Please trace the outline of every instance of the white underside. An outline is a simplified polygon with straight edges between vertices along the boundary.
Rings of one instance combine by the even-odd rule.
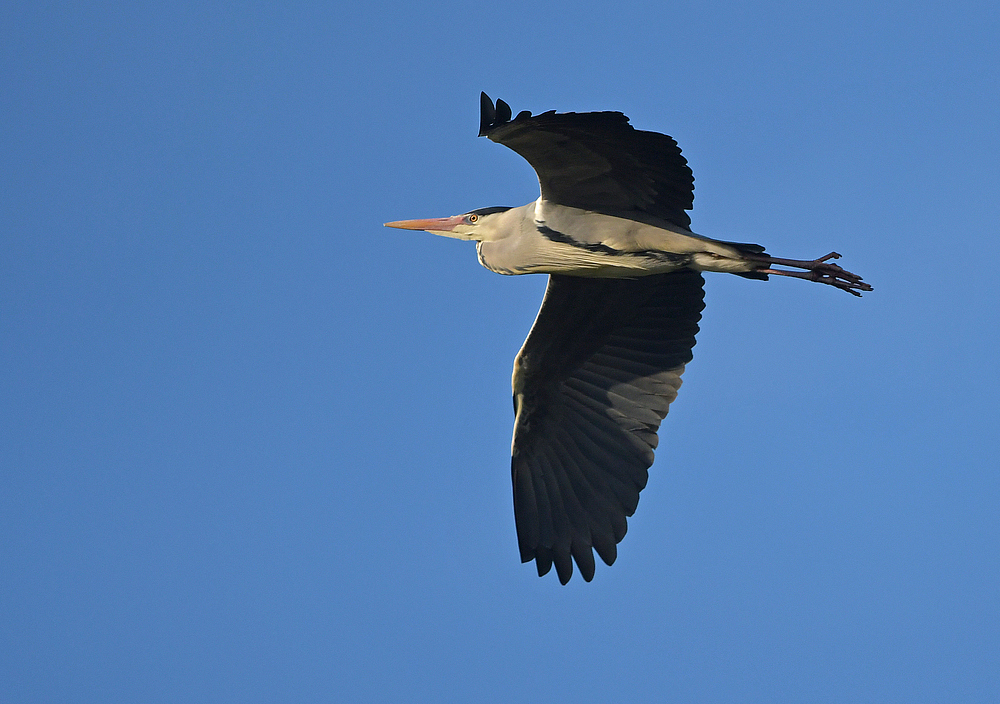
[[[665,273],[684,268],[706,271],[737,273],[752,271],[757,267],[746,261],[741,253],[733,247],[666,223],[659,227],[623,218],[551,204],[540,199],[534,203],[510,210],[507,233],[515,233],[493,241],[480,241],[477,246],[480,262],[489,269],[503,274],[556,273],[594,277],[620,278]],[[548,228],[558,234],[546,236],[539,232],[539,227]],[[572,243],[558,241],[564,238],[571,239]]]

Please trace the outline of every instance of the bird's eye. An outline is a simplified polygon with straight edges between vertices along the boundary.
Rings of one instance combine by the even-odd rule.
[[[467,219],[469,223],[473,223],[477,222],[479,218],[478,214],[473,213],[469,215]]]

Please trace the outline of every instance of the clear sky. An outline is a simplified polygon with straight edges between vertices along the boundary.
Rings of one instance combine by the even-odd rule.
[[[1000,469],[997,459],[1000,323],[995,250],[1000,190],[1000,10],[995,2],[791,2],[209,3],[5,3],[0,20],[0,702],[27,702],[994,702],[1000,700]],[[538,195],[532,170],[514,153],[477,136],[480,90],[521,110],[623,110],[637,126],[677,138],[698,179],[692,228],[711,237],[764,243],[774,255],[807,259],[835,249],[876,288],[862,299],[803,281],[710,275],[701,334],[680,395],[663,425],[658,458],[614,566],[563,587],[518,561],[509,486],[510,366],[542,299],[544,277],[500,277],[478,266],[472,244],[382,227],[382,222],[530,202]]]

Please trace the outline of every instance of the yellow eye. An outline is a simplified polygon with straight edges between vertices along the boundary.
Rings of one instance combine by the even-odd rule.
[[[468,222],[473,223],[477,222],[479,218],[478,214],[473,213],[468,216]]]

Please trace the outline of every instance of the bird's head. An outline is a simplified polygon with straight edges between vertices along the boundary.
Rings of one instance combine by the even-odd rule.
[[[501,222],[503,214],[512,209],[508,207],[489,207],[475,210],[463,214],[445,218],[422,219],[398,221],[385,223],[385,227],[414,230],[421,230],[448,237],[465,240],[488,241],[502,238],[502,230],[506,229]]]

